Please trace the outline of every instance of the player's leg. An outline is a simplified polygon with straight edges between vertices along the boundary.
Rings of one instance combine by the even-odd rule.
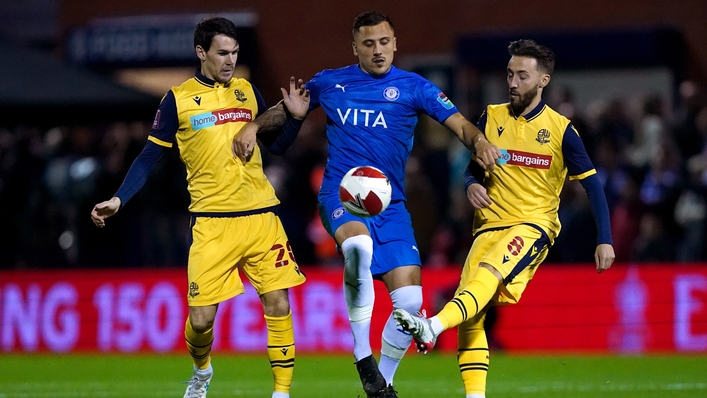
[[[214,338],[213,327],[218,305],[199,306],[189,306],[189,315],[185,327],[184,335],[187,348],[190,355],[192,357],[194,370],[184,395],[185,398],[198,398],[205,397],[213,375],[213,369],[211,365],[210,353]]]
[[[335,231],[335,238],[341,248],[344,258],[344,286],[345,300],[354,339],[354,356],[357,361],[372,354],[369,337],[373,306],[375,298],[372,273],[370,269],[373,250],[373,243],[367,227],[363,223],[352,221],[344,224]]]
[[[351,329],[354,340],[354,349],[355,365],[365,392],[370,397],[379,396],[386,387],[385,379],[379,371],[377,362],[373,356],[370,341],[370,327],[374,302],[375,298],[372,273],[370,268],[373,254],[373,243],[367,225],[368,221],[347,212],[341,205],[337,191],[327,195],[320,193],[319,214],[324,227],[337,243],[344,257],[344,296]]]
[[[507,287],[517,276],[528,269],[534,271],[536,267],[544,258],[549,240],[541,230],[528,225],[521,225],[502,230],[482,233],[476,238],[466,262],[464,272],[470,269],[475,271],[469,282],[461,285],[453,299],[435,316],[429,319],[422,319],[401,310],[396,310],[396,318],[405,329],[411,331],[421,350],[426,351],[432,348],[437,336],[443,331],[458,325],[477,315],[499,292],[509,302],[516,302],[527,282],[520,283],[515,291]],[[478,252],[483,254],[477,268],[471,259],[478,257]]]
[[[272,398],[288,398],[293,376],[295,360],[295,345],[292,315],[286,290],[276,290],[260,296],[263,306],[265,319],[268,332],[267,343],[267,350],[274,381],[274,385]]]
[[[422,294],[420,265],[410,265],[396,268],[382,275],[382,279],[390,293],[393,308],[401,308],[411,313],[418,313],[421,308],[423,299]],[[379,367],[388,385],[392,385],[396,371],[412,340],[412,336],[401,328],[391,313],[383,329],[380,363]]]
[[[373,242],[369,234],[368,229],[362,222],[351,221],[344,224],[337,229],[334,236],[340,247],[344,257],[344,296],[354,343],[354,356],[356,363],[356,367],[367,395],[375,394],[385,387],[385,381],[372,354],[370,342],[370,328],[375,297],[372,273],[370,269],[373,252]]]
[[[213,327],[218,305],[199,306],[189,306],[189,315],[185,327],[185,339],[187,347],[195,367],[200,370],[205,370],[210,368],[210,353],[213,342]]]
[[[394,309],[403,309],[413,313],[418,313],[422,305],[421,268],[421,261],[413,231],[411,218],[403,202],[393,203],[379,216],[372,219],[369,226],[375,249],[372,261],[371,270],[375,277],[381,279],[385,284],[390,295]],[[399,326],[391,313],[382,333],[382,344],[380,364],[380,369],[388,384],[392,385],[395,373],[401,360],[410,344],[413,337]]]
[[[458,354],[457,359],[462,380],[465,388],[466,398],[485,398],[486,382],[489,366],[489,353],[488,344],[484,327],[484,318],[489,307],[487,305],[481,312],[474,317],[462,323],[458,327]]]
[[[250,233],[250,245],[242,269],[259,295],[263,308],[268,333],[267,342],[267,351],[274,383],[272,398],[289,398],[295,363],[295,344],[293,323],[287,289],[304,283],[305,279],[296,261],[280,219],[273,212],[259,215],[245,217],[249,224],[245,226]]]
[[[188,295],[189,315],[185,325],[184,335],[188,351],[193,360],[194,371],[186,389],[184,397],[195,398],[205,397],[213,374],[210,354],[214,336],[213,327],[219,303],[244,292],[242,283],[238,277],[232,277],[229,270],[236,261],[229,253],[233,252],[231,245],[222,244],[223,240],[218,238],[228,232],[229,220],[194,217],[192,221],[192,242],[190,248],[188,262]]]

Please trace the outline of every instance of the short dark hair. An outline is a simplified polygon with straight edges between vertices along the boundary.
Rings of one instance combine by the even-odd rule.
[[[201,46],[204,50],[208,52],[213,39],[217,35],[221,34],[231,38],[237,41],[236,27],[233,22],[225,18],[219,17],[208,17],[201,20],[196,26],[194,32],[194,46]]]
[[[380,12],[374,11],[370,11],[359,14],[354,20],[353,24],[352,33],[355,34],[361,27],[368,26],[374,26],[384,22],[388,23],[394,32],[394,27],[391,21],[388,16]]]
[[[508,51],[511,56],[523,56],[536,59],[539,69],[543,69],[548,74],[552,74],[554,70],[555,60],[555,55],[549,48],[539,44],[532,40],[528,39],[521,39],[510,43],[508,47]]]

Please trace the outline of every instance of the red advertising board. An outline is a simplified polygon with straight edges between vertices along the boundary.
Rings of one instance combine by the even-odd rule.
[[[652,264],[637,266],[618,265],[598,276],[591,265],[576,266],[543,265],[517,305],[499,308],[494,335],[504,349],[511,351],[636,352],[707,352],[707,265]],[[184,351],[183,328],[187,312],[185,271],[177,269],[117,269],[109,270],[0,271],[0,346],[3,352],[132,352],[136,351],[179,352]],[[297,350],[301,352],[351,352],[353,344],[343,300],[341,271],[338,267],[326,268],[304,267],[308,282],[290,291],[295,327]],[[221,304],[217,318],[214,350],[233,352],[261,352],[266,344],[266,330],[259,299],[246,280],[246,294]],[[451,297],[458,280],[459,270],[455,268],[427,269],[422,273],[426,308],[431,314]],[[392,309],[383,284],[376,282],[376,306],[372,328],[372,344],[376,350],[380,347],[380,332]],[[451,329],[441,336],[438,347],[454,351],[457,340]]]

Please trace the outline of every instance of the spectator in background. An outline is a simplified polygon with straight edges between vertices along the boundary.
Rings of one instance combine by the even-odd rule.
[[[686,187],[681,193],[675,208],[675,220],[682,231],[682,240],[679,246],[676,258],[680,261],[702,261],[707,259],[707,252],[704,248],[707,238],[707,146],[703,145],[702,151],[688,159],[686,167],[688,177]],[[696,134],[704,138],[707,137],[707,107],[703,107],[694,117],[693,126]]]
[[[650,159],[648,171],[644,177],[640,190],[641,201],[646,205],[653,215],[661,218],[661,224],[672,237],[679,233],[674,217],[676,203],[684,186],[684,182],[681,173],[679,153],[671,140],[665,140],[655,149],[654,156]]]
[[[616,262],[625,262],[633,260],[633,248],[640,231],[640,223],[645,210],[645,205],[640,199],[640,187],[644,174],[637,170],[629,172],[619,193],[619,197],[615,203],[611,216],[612,236],[614,240],[614,247],[617,253]]]
[[[705,94],[702,87],[694,81],[684,81],[679,85],[678,94],[679,101],[675,110],[674,124],[675,138],[683,159],[688,159],[700,153],[706,142],[707,138],[704,131],[700,131],[698,124],[699,115],[706,105]]]
[[[633,166],[640,168],[645,168],[650,167],[651,160],[657,156],[660,148],[665,139],[666,129],[666,124],[664,120],[662,99],[657,96],[647,98],[643,104],[642,113],[634,139],[633,145],[628,150],[628,154]]]
[[[664,224],[664,216],[653,210],[644,213],[640,220],[639,234],[634,243],[634,248],[632,260],[638,262],[655,262],[670,261],[674,258],[676,241],[668,231]]]

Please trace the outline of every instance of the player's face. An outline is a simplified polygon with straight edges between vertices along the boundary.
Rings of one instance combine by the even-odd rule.
[[[369,74],[376,76],[384,74],[388,72],[392,64],[396,47],[396,40],[393,30],[387,22],[383,22],[377,25],[361,27],[354,35],[353,49],[354,55],[358,56],[360,68]]]
[[[526,113],[539,103],[542,92],[542,88],[549,82],[550,76],[538,70],[537,59],[523,56],[512,56],[509,62],[507,70],[507,82],[509,90],[509,98],[512,109],[515,115],[522,115]]]
[[[227,83],[232,78],[237,60],[239,49],[239,45],[237,41],[230,37],[219,34],[214,37],[207,53],[201,46],[196,46],[197,55],[201,60],[201,71],[204,76],[220,83]]]

